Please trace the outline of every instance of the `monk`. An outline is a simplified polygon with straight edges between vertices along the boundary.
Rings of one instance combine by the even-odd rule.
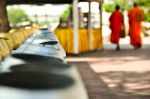
[[[131,46],[132,44],[135,49],[143,47],[142,46],[141,31],[141,23],[144,19],[144,9],[143,11],[140,7],[139,9],[137,2],[136,4],[135,2],[133,8],[130,9],[128,13],[129,23],[129,30],[130,40]]]
[[[120,10],[120,6],[118,5],[116,5],[115,9],[116,9],[111,15],[109,19],[110,23],[111,35],[110,39],[111,43],[112,43],[117,45],[116,50],[120,50],[119,42],[120,36],[121,28],[124,22],[124,20],[122,12],[118,11]]]

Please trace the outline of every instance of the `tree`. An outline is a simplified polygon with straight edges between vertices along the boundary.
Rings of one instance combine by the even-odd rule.
[[[18,26],[16,25],[22,22],[29,21],[28,17],[24,10],[20,8],[16,8],[12,7],[9,9],[8,10],[8,14],[9,22],[11,25],[12,26]],[[16,13],[17,13],[17,14],[16,15]]]
[[[71,12],[71,6],[70,6],[66,7],[66,8],[63,13],[62,13],[60,17],[63,18],[70,18]]]
[[[0,0],[0,32],[8,32],[10,28],[8,19],[7,15],[6,4],[6,0]]]
[[[128,4],[127,0],[110,0],[110,2],[106,3],[105,2],[103,6],[105,11],[108,12],[113,12],[115,10],[115,6],[118,5],[120,5],[120,7],[122,11],[128,8]]]

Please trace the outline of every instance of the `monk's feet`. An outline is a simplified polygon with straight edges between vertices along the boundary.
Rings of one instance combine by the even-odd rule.
[[[116,50],[119,51],[120,50],[120,46],[118,45],[117,44]]]
[[[136,50],[141,48],[141,45],[138,45],[133,48]]]

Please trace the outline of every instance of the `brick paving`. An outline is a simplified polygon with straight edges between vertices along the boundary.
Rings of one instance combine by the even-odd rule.
[[[75,65],[78,69],[81,75],[85,85],[86,86],[89,97],[89,99],[150,99],[150,48],[150,44],[146,43],[145,44],[142,49],[135,50],[128,44],[122,44],[121,47],[121,51],[116,51],[112,45],[108,44],[104,45],[104,50],[85,53],[75,56],[68,56],[67,59],[68,62]]]

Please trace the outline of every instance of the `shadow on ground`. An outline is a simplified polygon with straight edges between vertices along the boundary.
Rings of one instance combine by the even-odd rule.
[[[150,66],[149,68],[150,60],[150,45],[146,43],[142,49],[134,50],[133,48],[127,47],[125,47],[129,45],[122,45],[122,50],[118,51],[112,48],[105,48],[102,50],[94,51],[77,55],[68,55],[67,60],[69,63],[77,67],[82,77],[88,92],[90,99],[150,99]]]
[[[99,77],[107,84],[107,86],[117,94],[132,95],[150,95],[150,72],[139,73],[133,72],[127,72],[119,71],[117,72],[110,72],[98,73]]]

